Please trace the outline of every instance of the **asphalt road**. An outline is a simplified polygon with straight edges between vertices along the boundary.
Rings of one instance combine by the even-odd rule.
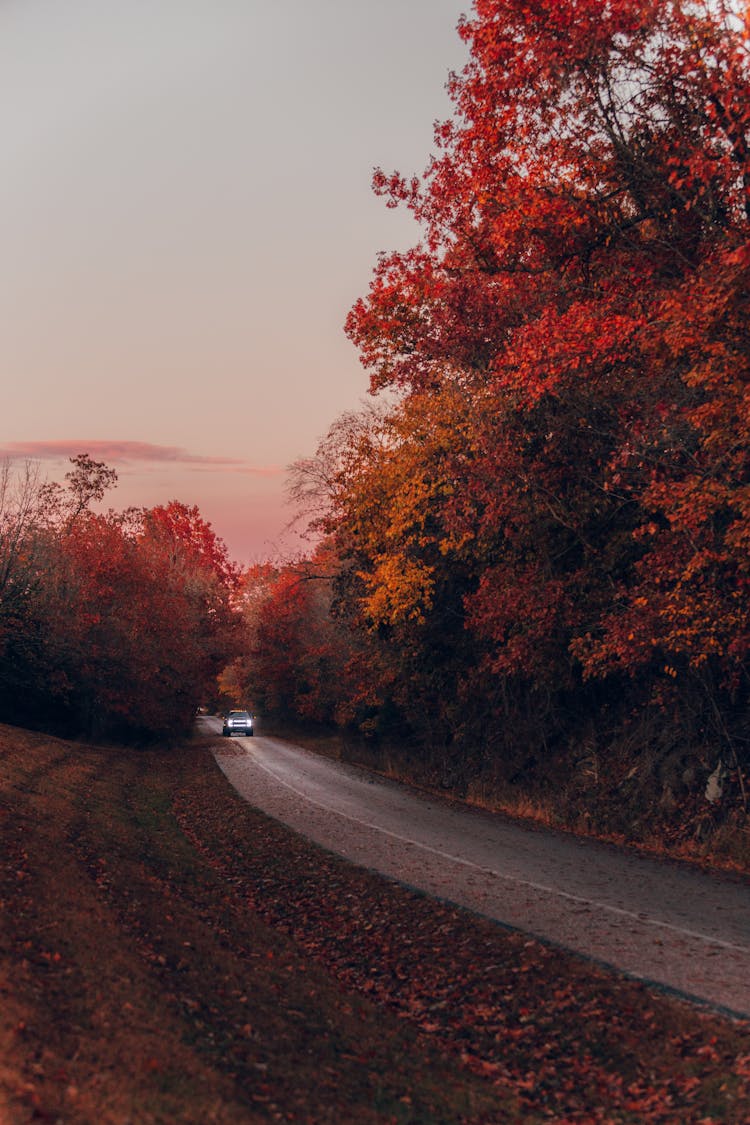
[[[750,886],[743,880],[703,872],[678,863],[645,858],[617,848],[512,821],[506,817],[436,799],[271,737],[222,739],[218,719],[203,718],[203,733],[217,736],[214,754],[227,779],[247,801],[319,844],[363,866],[652,983],[717,1008],[750,1018]]]

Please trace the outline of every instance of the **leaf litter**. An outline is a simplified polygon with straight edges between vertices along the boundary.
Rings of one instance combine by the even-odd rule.
[[[706,1012],[359,868],[305,841],[236,797],[202,743],[168,753],[92,748],[0,727],[0,1120],[9,1125],[34,1121],[145,1123],[288,1121],[311,1122],[533,1122],[606,1123],[747,1122],[750,1118],[750,1027]]]

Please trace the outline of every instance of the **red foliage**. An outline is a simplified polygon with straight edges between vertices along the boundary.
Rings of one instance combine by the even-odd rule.
[[[83,455],[75,459],[66,490],[50,484],[36,485],[36,503],[24,502],[27,515],[12,565],[24,568],[15,583],[25,593],[5,640],[6,668],[0,679],[0,708],[10,717],[89,733],[150,734],[186,729],[219,670],[237,652],[239,618],[231,603],[238,576],[224,546],[197,510],[176,502],[150,511],[94,514],[89,507],[115,479],[113,471]]]
[[[459,116],[435,131],[440,152],[421,182],[377,173],[375,189],[411,209],[426,231],[422,248],[382,258],[367,298],[356,303],[346,326],[371,374],[373,390],[397,386],[407,395],[395,409],[398,450],[370,463],[368,485],[374,498],[397,460],[410,475],[385,486],[391,505],[388,526],[374,529],[360,559],[373,618],[391,620],[396,588],[402,586],[399,614],[421,616],[426,605],[424,581],[409,582],[408,574],[433,576],[432,544],[455,563],[470,556],[475,589],[466,602],[469,625],[490,643],[492,668],[538,677],[575,659],[590,676],[679,656],[692,665],[716,656],[731,680],[748,650],[747,586],[748,530],[748,266],[750,74],[742,23],[729,5],[649,0],[615,2],[480,0],[460,31],[472,50],[468,67],[450,83]],[[422,538],[394,533],[394,509],[403,512],[415,473],[433,481],[421,519]],[[363,477],[357,470],[340,489],[339,534],[351,538]],[[457,432],[438,460],[419,429],[441,428],[451,416]]]
[[[235,586],[239,579],[239,568],[229,558],[226,546],[216,534],[211,525],[203,519],[197,506],[189,506],[177,501],[172,501],[166,505],[154,507],[143,514],[144,534],[155,542],[160,541],[165,549],[172,552],[174,560],[180,555],[191,565],[214,575],[227,587]]]

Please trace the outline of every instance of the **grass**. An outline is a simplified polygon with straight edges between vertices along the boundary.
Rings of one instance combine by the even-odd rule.
[[[5,1125],[42,1121],[97,1125],[265,1122],[353,1123],[566,1122],[746,1122],[750,1117],[750,1029],[702,1012],[349,865],[258,813],[234,794],[201,741],[166,753],[96,748],[0,726],[0,1121]]]

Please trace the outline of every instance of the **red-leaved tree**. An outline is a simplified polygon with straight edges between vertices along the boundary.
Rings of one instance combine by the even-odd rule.
[[[437,155],[422,178],[376,173],[375,188],[393,206],[406,206],[421,225],[424,239],[414,249],[381,257],[368,294],[354,305],[346,326],[371,376],[372,391],[396,391],[395,404],[374,429],[343,435],[322,524],[346,570],[350,616],[392,646],[394,668],[406,652],[414,653],[412,689],[458,730],[472,706],[491,698],[494,720],[534,709],[542,718],[543,743],[606,701],[658,699],[681,699],[700,729],[736,752],[747,732],[749,441],[748,334],[750,62],[744,10],[722,0],[479,0],[460,27],[471,61],[449,84],[457,116],[436,128]]]

